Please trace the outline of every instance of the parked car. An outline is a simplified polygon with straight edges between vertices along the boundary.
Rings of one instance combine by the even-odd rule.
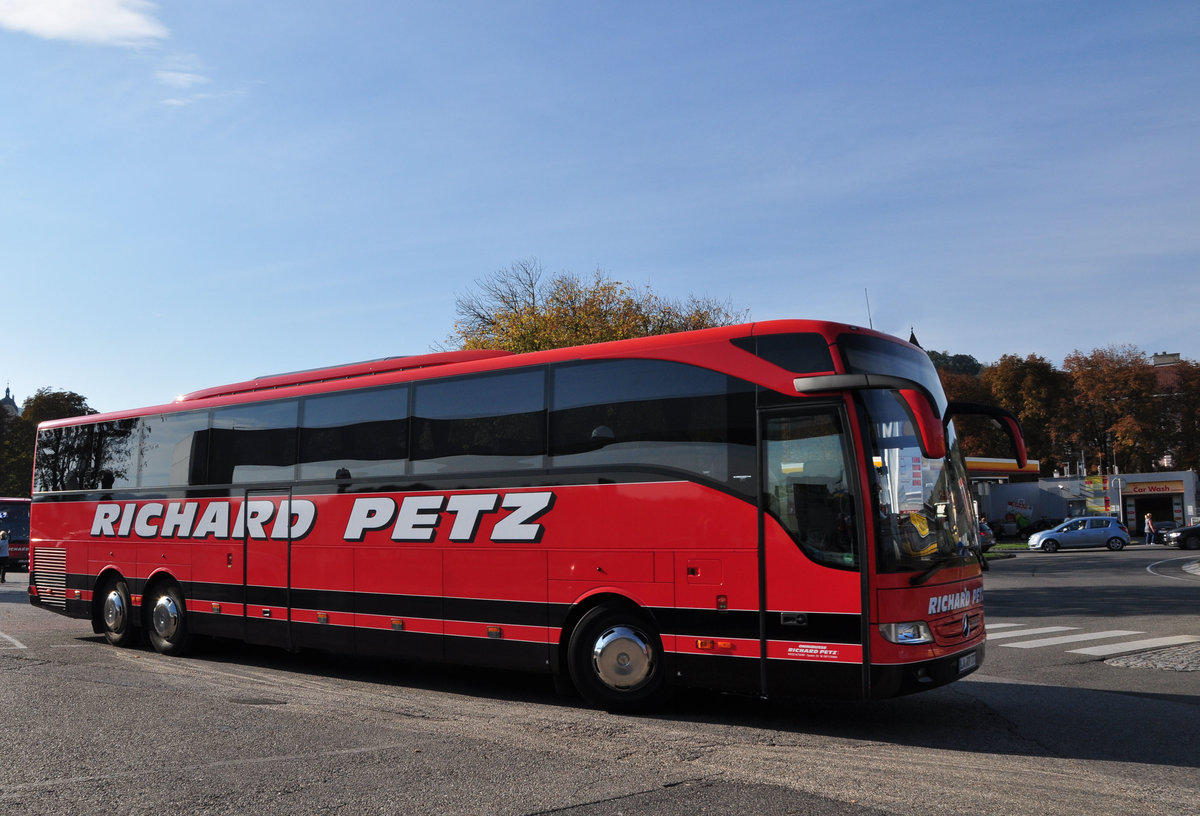
[[[981,552],[988,552],[996,543],[996,537],[994,533],[987,523],[981,522],[979,526],[979,533]]]
[[[1106,546],[1110,550],[1120,550],[1130,544],[1128,528],[1116,518],[1106,517],[1080,517],[1067,520],[1048,530],[1037,532],[1030,536],[1028,546],[1030,550],[1040,550],[1044,552],[1054,552],[1060,549]]]
[[[1169,545],[1189,550],[1200,549],[1200,525],[1191,525],[1193,526],[1179,527],[1169,531],[1165,535],[1165,543]]]
[[[1154,535],[1153,544],[1165,545],[1168,543],[1167,534],[1171,531],[1179,527],[1179,523],[1172,521],[1156,521],[1154,524]]]

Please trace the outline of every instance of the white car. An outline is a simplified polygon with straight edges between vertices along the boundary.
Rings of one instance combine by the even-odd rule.
[[[1081,517],[1069,519],[1050,529],[1032,534],[1027,541],[1029,549],[1052,553],[1060,549],[1104,546],[1111,550],[1120,550],[1130,544],[1128,529],[1118,519],[1109,517]]]

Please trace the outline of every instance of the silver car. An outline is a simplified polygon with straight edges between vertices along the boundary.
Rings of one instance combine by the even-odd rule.
[[[1044,552],[1054,552],[1060,549],[1105,546],[1112,551],[1121,550],[1130,543],[1128,529],[1117,518],[1103,517],[1080,517],[1066,520],[1053,528],[1035,533],[1028,540],[1029,550],[1040,550]]]

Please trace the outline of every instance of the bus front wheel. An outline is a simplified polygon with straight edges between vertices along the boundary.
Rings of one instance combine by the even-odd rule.
[[[100,618],[104,635],[108,643],[121,647],[132,646],[136,640],[137,633],[133,623],[133,613],[128,586],[124,579],[116,578],[107,583],[101,595]]]
[[[150,598],[148,635],[151,643],[155,650],[164,655],[180,655],[186,652],[189,640],[186,616],[186,607],[181,593],[177,586],[171,583],[159,584]]]
[[[577,690],[590,704],[614,712],[630,712],[644,710],[661,701],[665,688],[661,640],[646,617],[635,609],[623,606],[601,605],[586,613],[572,632],[568,649],[570,675]]]

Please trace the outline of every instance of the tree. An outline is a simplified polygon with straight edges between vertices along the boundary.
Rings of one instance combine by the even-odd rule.
[[[1158,421],[1159,401],[1156,397],[1156,377],[1143,352],[1132,346],[1125,345],[1093,350],[1089,355],[1076,350],[1064,359],[1064,368],[1071,381],[1074,397],[1070,439],[1090,460],[1099,462],[1099,472],[1113,472],[1114,466],[1126,471],[1148,470],[1154,460],[1170,447],[1169,440],[1163,438],[1162,423]]]
[[[1009,458],[1013,455],[1011,444],[1007,436],[986,418],[973,415],[964,415],[954,419],[954,426],[964,455],[978,457]],[[981,404],[994,404],[996,401],[987,382],[977,375],[943,368],[939,368],[938,373],[947,399],[952,402],[958,401]]]
[[[21,415],[6,419],[0,438],[0,495],[16,497],[29,497],[31,488],[34,451],[37,425],[42,421],[97,413],[88,406],[85,398],[73,392],[41,388],[24,402]]]
[[[1200,468],[1200,365],[1192,361],[1183,361],[1171,366],[1170,383],[1161,395],[1163,433],[1170,441],[1167,451],[1171,453],[1173,459],[1172,468],[1179,470],[1195,469]]]
[[[31,396],[27,398],[23,404],[21,418],[28,421],[35,427],[42,422],[58,419],[95,414],[97,412],[88,405],[85,397],[74,392],[40,388]]]
[[[548,278],[536,258],[517,262],[477,282],[477,290],[456,298],[457,319],[445,347],[464,349],[498,348],[518,353],[734,324],[748,319],[748,311],[732,312],[727,303],[692,296],[682,303],[657,295],[651,290],[612,280],[598,270],[588,280],[566,271]]]
[[[0,495],[15,497],[28,497],[30,488],[30,469],[31,457],[23,454],[29,446],[26,441],[25,425],[18,416],[11,416],[4,410],[0,408]]]
[[[980,373],[982,365],[973,355],[959,354],[951,355],[945,351],[928,351],[928,355],[938,370],[970,375],[976,375]]]
[[[1060,462],[1072,461],[1069,452],[1070,427],[1068,421],[1072,404],[1070,379],[1045,359],[1031,353],[1024,360],[1014,355],[1004,355],[995,363],[982,368],[981,377],[988,384],[997,404],[1015,414],[1020,420],[1030,458],[1039,459],[1042,475],[1051,475]]]

